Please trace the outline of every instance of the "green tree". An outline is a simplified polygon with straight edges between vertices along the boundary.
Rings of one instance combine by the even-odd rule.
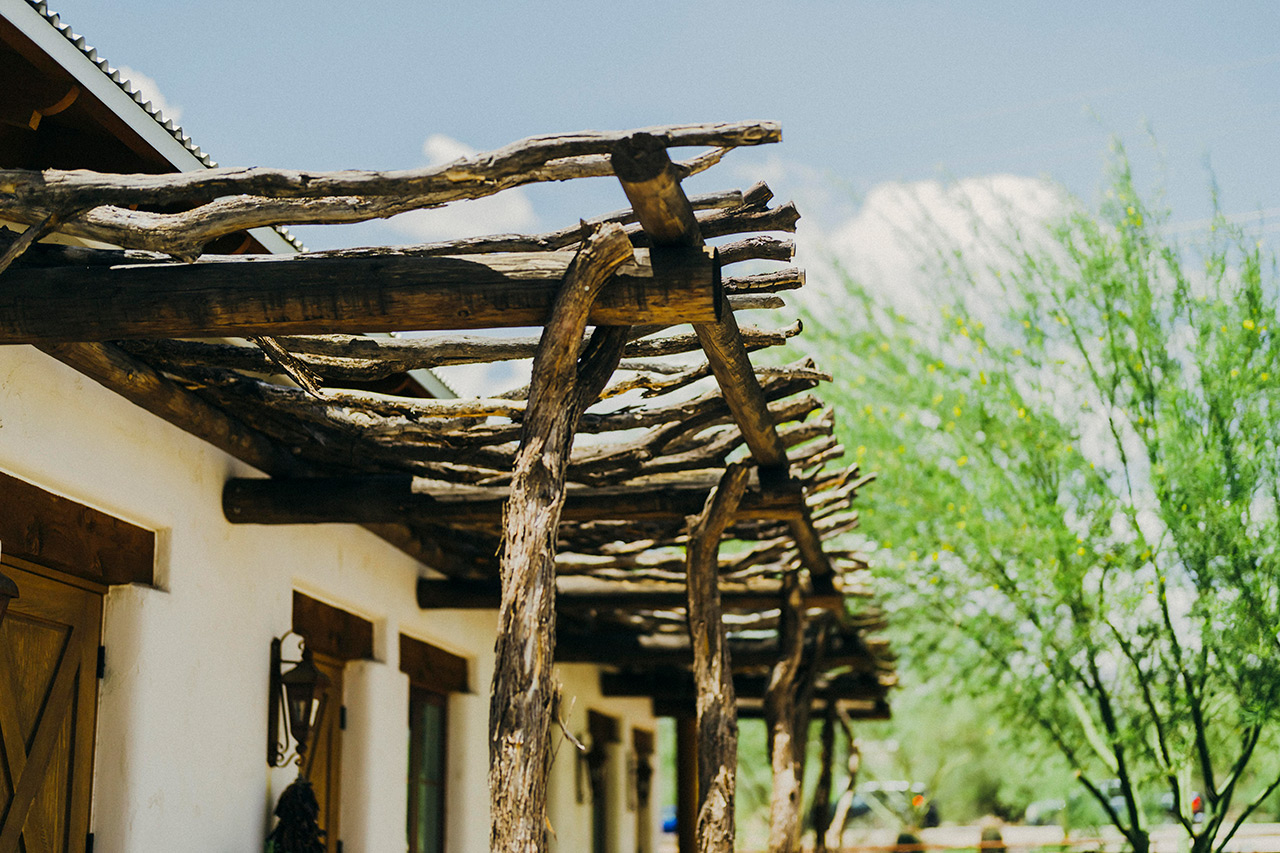
[[[1146,853],[1157,794],[1168,796],[1195,853],[1219,849],[1278,784],[1273,767],[1258,775],[1260,747],[1280,718],[1280,409],[1280,297],[1274,257],[1218,216],[1201,246],[1185,247],[1168,236],[1167,217],[1143,204],[1121,151],[1105,203],[1092,213],[1073,201],[1065,218],[1044,230],[1014,222],[972,222],[979,239],[967,247],[936,243],[920,258],[940,296],[935,316],[904,316],[884,284],[846,279],[847,305],[809,319],[819,355],[840,379],[845,441],[881,479],[863,498],[863,532],[877,548],[885,597],[918,658],[1037,730],[1057,749],[1135,851]],[[1198,791],[1206,816],[1196,823],[1190,804]]]

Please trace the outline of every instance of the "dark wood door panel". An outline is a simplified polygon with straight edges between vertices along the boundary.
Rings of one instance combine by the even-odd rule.
[[[12,602],[0,630],[0,853],[37,852],[59,853],[82,849],[89,824],[97,689],[96,664],[101,627],[102,595],[59,582],[7,564],[4,571],[17,582],[21,596]]]

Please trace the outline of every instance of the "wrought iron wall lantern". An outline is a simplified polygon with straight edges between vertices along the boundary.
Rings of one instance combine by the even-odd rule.
[[[13,599],[19,597],[19,593],[16,583],[10,578],[0,572],[0,622],[2,622],[9,603]]]
[[[324,689],[330,681],[316,666],[304,639],[299,643],[300,660],[286,662],[281,655],[284,637],[272,639],[269,696],[269,711],[267,757],[269,766],[276,767],[287,763],[290,740],[293,740],[297,764],[302,767],[313,720],[318,720],[323,715]],[[289,671],[283,671],[283,666],[293,664]],[[280,729],[282,719],[284,724],[283,738]]]

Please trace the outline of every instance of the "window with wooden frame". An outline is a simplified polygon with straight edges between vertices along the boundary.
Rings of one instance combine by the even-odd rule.
[[[328,683],[320,697],[318,716],[311,729],[302,772],[311,782],[319,807],[318,824],[325,830],[326,853],[338,853],[342,848],[340,818],[342,731],[345,727],[345,708],[343,704],[343,674],[346,661],[373,658],[373,627],[370,621],[296,591],[293,595],[292,622],[294,631],[303,637],[318,669],[327,677]]]
[[[447,745],[447,698],[449,693],[467,692],[467,665],[464,659],[424,642],[400,635],[400,669],[409,676],[410,684],[408,755],[409,759],[407,825],[408,853],[443,853],[445,836]]]

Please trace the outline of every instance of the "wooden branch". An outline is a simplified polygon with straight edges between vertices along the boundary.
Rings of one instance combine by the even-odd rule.
[[[336,197],[398,197],[413,194],[424,200],[439,194],[447,200],[479,197],[493,193],[493,185],[567,158],[607,154],[618,141],[642,133],[667,147],[695,146],[738,147],[779,142],[781,129],[776,122],[739,122],[735,123],[663,126],[629,131],[587,132],[526,138],[499,149],[420,169],[382,172],[364,171],[312,172],[257,168],[224,168],[160,175],[119,175],[77,171],[47,171],[0,170],[0,192],[14,197],[5,204],[27,208],[85,209],[102,205],[182,204],[194,200],[236,195],[302,199],[322,199]]]
[[[718,246],[722,267],[748,260],[773,260],[786,262],[793,259],[795,250],[794,241],[780,239],[764,235],[758,235]]]
[[[628,132],[589,132],[527,139],[498,150],[431,168],[390,172],[349,172],[317,173],[267,169],[214,169],[166,175],[103,175],[86,172],[0,170],[0,217],[29,224],[53,212],[65,216],[64,232],[132,248],[142,248],[193,257],[205,242],[227,233],[268,225],[363,221],[468,198],[478,198],[524,184],[610,174],[610,163],[604,154]],[[650,129],[649,133],[666,145],[730,147],[774,142],[781,138],[776,122],[743,122],[734,124],[677,126]],[[165,214],[126,209],[132,206],[177,206],[199,204],[197,209]]]
[[[56,214],[49,214],[39,221],[32,224],[22,233],[13,238],[0,256],[0,273],[2,273],[42,237],[46,235],[56,223],[57,219]],[[1,229],[6,237],[7,229]]]
[[[751,469],[740,463],[728,467],[718,486],[708,497],[701,513],[689,519],[688,532],[689,545],[686,558],[688,631],[694,655],[694,674],[697,691],[699,809],[695,839],[699,853],[731,853],[734,849],[734,811],[737,740],[736,701],[718,584],[718,550],[724,529],[738,509]]]
[[[580,345],[593,300],[613,274],[632,259],[631,246],[620,226],[603,226],[587,240],[566,275],[534,361],[531,396],[505,520],[503,549],[500,561],[502,589],[490,710],[490,849],[530,853],[546,849],[546,791],[550,752],[550,726],[555,690],[551,671],[555,642],[555,542],[564,495],[564,479],[577,417],[595,397],[620,357],[625,336],[598,331],[586,349]]]
[[[730,295],[726,299],[726,306],[730,311],[753,310],[770,310],[785,307],[785,301],[774,295],[766,293],[746,293]]]
[[[240,256],[235,260],[188,264],[114,266],[89,275],[77,268],[14,268],[7,271],[0,295],[0,343],[45,343],[148,337],[211,337],[227,335],[505,327],[543,324],[572,260],[572,253],[521,253],[459,257],[407,257],[391,252],[379,258],[331,259],[302,256]],[[663,251],[646,263],[629,261],[588,315],[595,325],[680,322],[717,316],[718,269],[709,253]]]
[[[43,351],[153,414],[263,472],[280,476],[303,475],[309,473],[307,466],[291,453],[227,412],[208,403],[110,344],[60,344],[43,347]],[[369,529],[393,545],[426,564],[447,572],[463,570],[450,553],[405,524],[370,524]]]
[[[690,667],[693,661],[693,651],[686,645],[641,642],[639,636],[632,631],[612,633],[599,628],[595,633],[586,635],[564,634],[557,639],[556,661],[571,663],[590,663],[637,668]],[[768,669],[785,654],[774,640],[746,640],[730,638],[729,653],[734,669],[741,671]],[[869,648],[858,647],[832,651],[826,659],[831,668],[846,667],[857,672],[878,672],[876,660]],[[815,599],[815,604],[822,605],[827,599]]]
[[[316,397],[322,397],[322,380],[309,366],[289,352],[274,337],[260,336],[250,336],[249,341],[258,347],[265,356],[290,378],[306,391]]]
[[[797,289],[805,285],[805,272],[794,267],[773,272],[739,277],[726,277],[723,281],[726,292],[730,294],[761,293],[772,293],[777,291]]]
[[[588,228],[609,223],[629,224],[636,222],[634,210],[627,209],[592,218],[556,231],[533,235],[507,234],[471,237],[454,240],[386,247],[340,249],[307,253],[310,257],[337,258],[366,258],[378,256],[388,248],[409,257],[517,252],[543,252],[570,249],[581,243],[584,223]],[[134,249],[104,249],[56,244],[37,244],[23,258],[24,265],[48,267],[53,266],[113,266],[126,263],[169,263],[172,259],[168,253]],[[744,240],[734,251],[736,260],[754,257],[790,260],[790,252],[783,248],[788,242],[762,237]],[[695,210],[735,209],[743,207],[744,194],[736,189],[692,196],[689,201]],[[23,237],[0,227],[0,246],[19,255],[23,252],[12,247],[15,242],[23,241]],[[678,164],[681,171],[686,171],[689,163]],[[787,257],[777,257],[785,252]],[[206,260],[215,256],[205,255]]]
[[[327,380],[367,382],[418,369],[532,358],[537,345],[537,337],[501,338],[479,335],[444,335],[416,338],[380,338],[345,335],[315,336],[282,336],[274,339],[307,368]],[[121,342],[123,350],[160,366],[179,368],[215,366],[239,371],[272,372],[274,363],[255,347],[184,340],[154,339]],[[623,357],[635,359],[655,358],[701,350],[695,335],[691,333],[641,339],[627,343]],[[742,328],[744,343],[751,350],[781,345],[802,331],[799,320],[779,329]],[[675,372],[689,369],[683,366],[660,362],[646,364],[624,361],[619,369]]]

